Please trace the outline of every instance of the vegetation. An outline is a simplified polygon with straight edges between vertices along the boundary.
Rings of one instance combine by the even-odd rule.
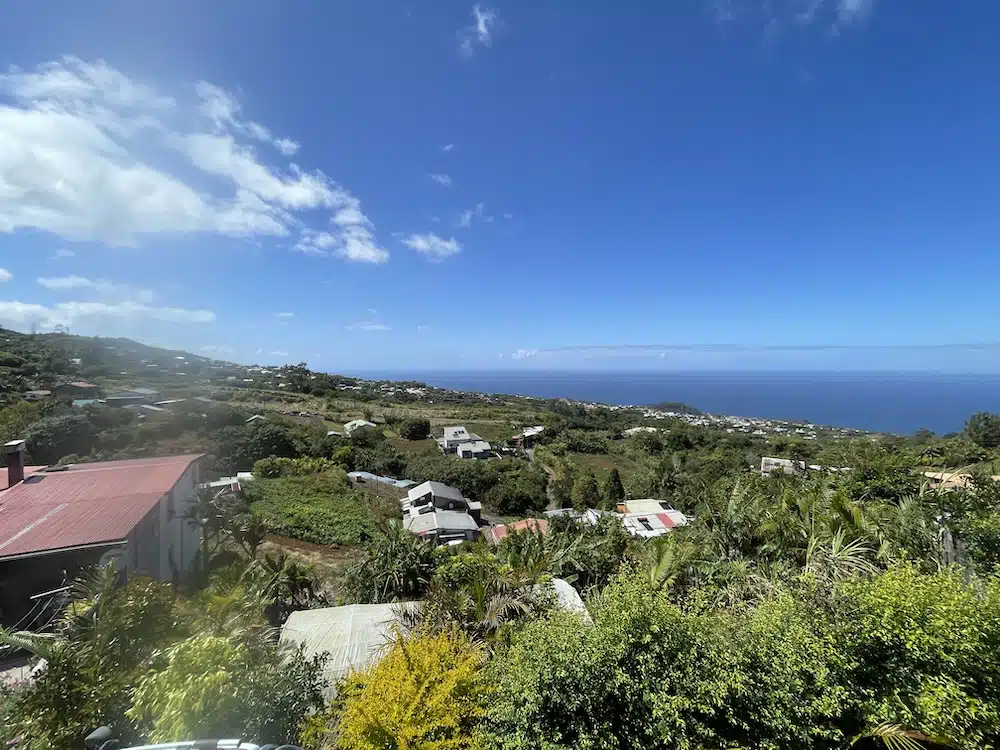
[[[17,401],[16,388],[45,385],[102,365],[106,343],[86,356],[86,343],[60,334],[52,338],[11,336],[0,360],[15,385],[3,392],[0,429],[28,439],[32,461],[49,462],[208,451],[219,474],[254,469],[242,495],[203,493],[186,515],[203,530],[202,570],[180,590],[136,579],[121,587],[109,572],[76,586],[72,605],[50,635],[1,633],[2,641],[47,657],[39,679],[0,692],[1,738],[28,748],[73,748],[94,727],[111,722],[125,742],[224,734],[280,743],[296,740],[311,748],[626,748],[842,750],[847,747],[1000,747],[1000,501],[1000,415],[974,414],[961,435],[753,434],[648,417],[642,411],[440,391],[422,400],[420,383],[394,388],[310,371],[305,363],[260,374],[252,385],[225,386],[226,366],[197,363],[213,395],[146,421],[131,411]],[[628,497],[662,499],[691,519],[658,540],[633,539],[616,516],[550,517],[547,530],[510,533],[500,543],[438,548],[404,531],[392,487],[350,484],[346,471],[356,470],[451,484],[495,514],[524,518],[554,507],[612,509]],[[325,706],[319,696],[322,661],[277,648],[274,630],[296,609],[344,603],[399,604],[400,630],[373,666],[348,676]],[[504,457],[485,461],[460,460],[420,446],[433,427],[464,423],[492,439]],[[295,555],[275,550],[276,539],[350,551],[352,564],[335,594]],[[761,476],[757,468],[765,454],[836,469]],[[503,441],[524,426],[545,425],[531,458]],[[566,611],[554,595],[553,578],[570,583],[586,600],[586,612]],[[362,415],[381,423],[348,439],[329,434],[331,427]],[[118,366],[91,370],[107,386],[131,364],[106,356]],[[159,380],[182,389],[164,361]],[[958,468],[969,477],[936,486]],[[71,346],[82,364],[64,361]]]
[[[379,510],[366,501],[361,493],[353,489],[343,469],[336,468],[324,473],[304,476],[288,476],[272,479],[260,479],[245,483],[245,493],[254,516],[262,520],[273,533],[319,544],[334,545],[360,544],[376,535]],[[383,510],[398,515],[398,505],[384,505]]]

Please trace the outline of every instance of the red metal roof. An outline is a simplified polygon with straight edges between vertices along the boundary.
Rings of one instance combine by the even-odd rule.
[[[0,491],[8,490],[9,475],[8,471],[0,466]],[[25,466],[23,470],[24,472],[24,477],[30,476],[44,469],[44,466]]]
[[[180,456],[71,465],[67,470],[49,473],[37,470],[23,482],[0,493],[0,558],[123,540],[200,456]]]
[[[544,534],[548,532],[548,521],[544,519],[539,519],[529,518],[508,524],[495,526],[490,529],[490,535],[495,543],[498,543],[510,533],[514,533],[527,530]]]

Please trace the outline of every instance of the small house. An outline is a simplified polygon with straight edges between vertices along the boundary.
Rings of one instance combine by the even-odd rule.
[[[467,513],[478,523],[481,516],[481,503],[470,500],[463,495],[458,489],[436,481],[428,481],[409,489],[406,497],[400,502],[405,515],[410,516],[420,515],[438,510],[455,511]]]
[[[23,398],[27,401],[39,401],[47,399],[52,395],[52,391],[48,390],[31,390],[23,393]]]
[[[414,534],[434,542],[439,545],[457,543],[477,540],[480,536],[479,526],[473,517],[463,511],[435,510],[431,512],[404,518],[404,528]]]
[[[84,381],[72,381],[74,382],[60,383],[53,387],[54,395],[59,399],[65,401],[70,401],[76,399],[92,399],[97,398],[100,394],[100,389],[97,385]]]
[[[452,426],[444,428],[442,438],[435,439],[443,453],[448,454],[452,454],[456,453],[459,446],[464,444],[483,440],[480,436],[470,432],[463,426]]]
[[[344,425],[344,436],[351,437],[356,432],[366,429],[372,429],[377,428],[375,424],[369,421],[362,419],[356,419],[349,422]]]
[[[490,443],[482,440],[477,440],[471,442],[463,443],[458,446],[456,451],[459,458],[482,459],[494,456]]]
[[[487,540],[494,544],[498,544],[511,533],[525,532],[526,531],[545,535],[549,528],[549,522],[544,519],[529,518],[508,524],[503,524],[492,527],[486,532]]]

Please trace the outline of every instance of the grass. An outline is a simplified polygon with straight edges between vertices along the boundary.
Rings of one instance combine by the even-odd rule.
[[[388,441],[398,451],[405,454],[413,454],[433,452],[438,450],[436,442],[432,439],[417,440],[413,441],[397,437],[390,437]]]
[[[623,480],[635,473],[639,468],[637,464],[624,456],[604,454],[591,454],[573,453],[568,455],[576,465],[593,471],[602,480],[613,468],[617,468]]]
[[[351,488],[346,476],[341,470],[317,475],[256,480],[247,486],[254,514],[265,520],[275,534],[320,545],[359,545],[365,539],[376,535],[378,519],[398,514],[398,503],[381,499],[367,500],[364,494]]]

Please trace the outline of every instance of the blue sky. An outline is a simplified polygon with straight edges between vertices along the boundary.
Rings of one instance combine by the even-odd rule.
[[[80,3],[14,4],[0,30],[0,258],[0,324],[22,329],[67,325],[75,333],[121,335],[247,362],[301,361],[332,371],[577,367],[1000,369],[1000,352],[919,347],[997,341],[995,279],[1000,268],[997,145],[1000,104],[1000,54],[994,32],[1000,9],[984,1],[898,0],[686,0],[635,2],[341,0],[322,3],[116,1],[84,8]]]

